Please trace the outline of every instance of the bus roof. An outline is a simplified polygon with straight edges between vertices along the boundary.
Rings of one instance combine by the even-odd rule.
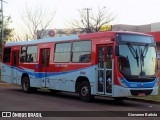
[[[116,34],[114,33],[134,34],[145,35],[152,36],[150,35],[141,33],[126,31],[108,31],[106,32],[99,32],[95,33],[83,34],[78,35],[64,36],[60,37],[48,38],[33,40],[27,41],[13,42],[9,42],[5,44],[6,47],[13,46],[25,45],[29,45],[41,43],[54,42],[63,41],[72,40],[76,41],[77,40],[88,40],[92,38],[108,37],[112,37]]]
[[[29,45],[34,44],[42,43],[53,42],[61,41],[70,40],[78,40],[78,38],[79,40],[78,35],[73,35],[71,36],[65,36],[61,37],[49,38],[40,39],[27,41],[14,42],[10,42],[5,44],[6,48],[8,46],[13,46],[24,45],[28,45],[31,44]]]

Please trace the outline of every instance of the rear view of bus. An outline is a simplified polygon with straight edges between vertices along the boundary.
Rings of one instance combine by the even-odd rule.
[[[156,45],[152,36],[145,35],[141,34],[129,34],[117,33],[116,36],[115,57],[115,68],[115,74],[116,76],[114,77],[115,81],[115,85],[113,87],[114,92],[113,96],[115,97],[126,96],[140,96],[153,95],[157,95],[158,93],[158,77],[156,76],[157,66],[156,49]]]

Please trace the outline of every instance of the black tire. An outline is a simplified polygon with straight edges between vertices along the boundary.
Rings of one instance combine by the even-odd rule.
[[[25,75],[22,79],[22,91],[26,93],[29,93],[30,91],[30,82],[28,77],[26,76]]]
[[[90,84],[86,81],[82,81],[80,84],[79,95],[80,99],[85,102],[87,102],[91,101],[91,100],[94,96],[91,95],[91,91]]]
[[[37,92],[37,88],[33,87],[30,87],[30,81],[28,77],[26,76],[22,78],[22,91],[26,93]]]

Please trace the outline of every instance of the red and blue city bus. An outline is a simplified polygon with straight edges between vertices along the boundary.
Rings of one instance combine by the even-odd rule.
[[[2,81],[13,84],[17,84],[22,86],[22,90],[27,93],[37,90],[39,88],[44,88],[48,89],[52,91],[62,91],[77,92],[79,96],[82,101],[90,101],[95,95],[104,96],[109,96],[114,98],[117,100],[122,100],[122,98],[130,96],[135,96],[158,95],[158,77],[156,73],[157,68],[156,45],[152,36],[146,34],[131,32],[124,31],[120,32],[114,31],[109,32],[104,32],[85,34],[68,36],[51,38],[20,42],[6,43],[3,51],[2,74]]]

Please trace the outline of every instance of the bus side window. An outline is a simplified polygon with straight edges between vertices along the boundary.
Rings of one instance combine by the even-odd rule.
[[[36,62],[37,58],[37,49],[38,51],[37,47],[38,49],[37,45],[32,46],[34,45],[30,46],[23,46],[21,49],[21,56],[20,54],[21,58],[20,56],[20,62]]]
[[[27,55],[27,62],[33,62],[33,58],[32,54],[28,54],[30,55]]]
[[[3,62],[10,62],[11,50],[11,48],[4,48],[3,58]]]
[[[32,46],[28,46],[27,49],[27,61],[25,62],[36,62],[37,60],[37,58],[38,46],[36,45]]]
[[[26,54],[26,46],[22,46],[24,47],[21,47],[21,53],[20,58],[20,62],[25,62],[26,56],[25,58]]]
[[[80,58],[79,62],[83,63],[87,63],[90,62],[91,58],[91,54],[83,54],[85,55],[81,55]]]
[[[70,62],[71,50],[71,43],[67,42],[65,43],[57,43],[56,46],[55,51],[54,62]]]
[[[81,63],[89,63],[91,60],[91,41],[77,41],[79,42],[75,42],[73,43],[72,52],[72,62]]]

